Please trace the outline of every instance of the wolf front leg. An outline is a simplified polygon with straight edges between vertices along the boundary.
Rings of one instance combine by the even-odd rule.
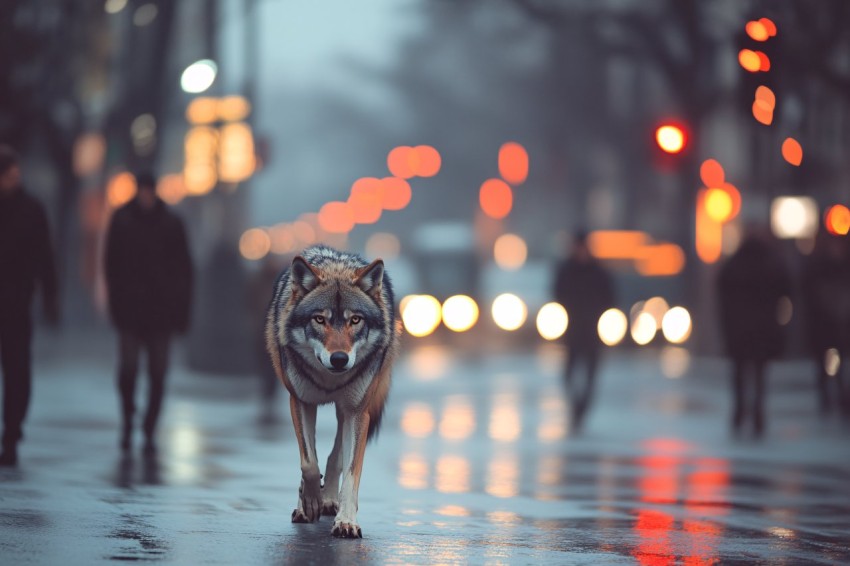
[[[331,516],[336,516],[339,510],[339,481],[342,470],[342,454],[343,416],[341,410],[338,405],[336,408],[337,426],[336,436],[332,450],[328,458],[324,476],[324,483],[322,491],[322,497],[323,501],[322,510],[322,515]]]
[[[294,396],[290,396],[290,406],[293,424],[299,448],[302,477],[297,508],[292,512],[292,522],[297,523],[312,522],[320,518],[322,506],[321,479],[315,447],[315,431],[317,407],[297,400]]]
[[[342,451],[343,457],[342,484],[339,495],[339,510],[336,516],[332,530],[334,536],[346,538],[362,538],[362,531],[356,521],[356,516],[358,508],[358,496],[359,486],[367,440],[370,417],[368,413],[364,411],[353,414],[343,414],[342,437]]]

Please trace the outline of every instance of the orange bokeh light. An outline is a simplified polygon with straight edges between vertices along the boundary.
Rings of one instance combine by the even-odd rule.
[[[158,196],[165,202],[171,205],[175,205],[184,199],[187,193],[182,174],[168,174],[159,179],[156,190]]]
[[[344,202],[334,201],[324,204],[318,213],[318,221],[320,228],[326,232],[333,234],[342,234],[350,232],[353,228],[355,223],[353,212],[348,204]]]
[[[410,185],[406,180],[396,177],[388,177],[381,180],[383,189],[382,194],[382,207],[387,210],[400,210],[406,207],[410,202],[412,197],[412,193]]]
[[[671,276],[679,274],[685,266],[685,254],[681,247],[675,244],[669,243],[662,244],[649,245],[642,248],[636,262],[636,268],[639,274],[646,276]]]
[[[127,203],[135,197],[137,190],[135,178],[130,172],[123,172],[114,176],[109,182],[107,188],[107,199],[109,203],[113,208],[117,208]]]
[[[722,224],[712,219],[708,214],[706,207],[706,189],[702,189],[698,193],[696,206],[695,237],[696,251],[699,258],[706,263],[714,263],[718,261],[721,255],[722,249]]]
[[[765,125],[771,125],[773,120],[773,109],[767,106],[764,100],[754,100],[752,107],[752,112],[755,119],[759,122]]]
[[[723,184],[725,180],[725,174],[722,166],[716,159],[707,159],[702,164],[700,168],[700,176],[703,183],[708,187],[717,187]]]
[[[763,17],[757,21],[762,24],[765,28],[769,36],[773,37],[777,35],[777,28],[774,22],[770,18]]]
[[[523,183],[527,179],[529,164],[529,160],[527,152],[523,146],[516,142],[507,142],[501,146],[498,155],[498,166],[501,177],[507,182],[513,185],[518,185]]]
[[[790,137],[783,142],[781,150],[784,159],[789,163],[798,167],[801,164],[803,156],[803,151],[801,146],[798,141]]]
[[[759,56],[755,51],[747,49],[742,49],[739,53],[738,58],[740,65],[746,70],[754,73],[761,70],[761,60]]]
[[[756,54],[759,60],[759,71],[766,72],[770,70],[771,65],[770,60],[766,54],[761,51],[755,51]]]
[[[387,158],[387,165],[390,172],[394,176],[403,179],[408,179],[415,176],[417,165],[413,148],[409,146],[398,146],[390,151]]]
[[[437,174],[441,167],[441,157],[439,153],[434,147],[426,145],[421,145],[416,147],[412,150],[416,155],[415,163],[416,167],[414,171],[419,177],[431,177]]]
[[[775,94],[769,87],[762,85],[756,89],[755,100],[758,101],[763,102],[765,106],[771,110],[775,108],[776,99]]]
[[[827,212],[825,218],[825,227],[830,234],[843,236],[850,232],[850,209],[843,205],[838,204],[831,207]]]
[[[485,214],[495,219],[501,219],[507,216],[510,212],[512,208],[513,199],[511,186],[499,179],[488,179],[481,185],[479,197],[480,205]]]
[[[592,255],[601,259],[632,259],[638,257],[641,249],[651,241],[646,232],[638,231],[612,230],[599,230],[591,232],[588,236],[588,245]]]
[[[745,28],[746,32],[753,40],[762,42],[767,40],[770,36],[767,27],[760,21],[751,21],[746,24]]]
[[[667,153],[675,154],[681,152],[684,148],[686,139],[684,131],[680,127],[668,124],[660,127],[656,130],[656,140],[660,148]]]
[[[355,222],[359,224],[370,224],[376,222],[380,218],[382,210],[384,186],[382,182],[377,178],[365,177],[357,180],[352,186],[350,195],[348,199],[348,204],[350,205]]]

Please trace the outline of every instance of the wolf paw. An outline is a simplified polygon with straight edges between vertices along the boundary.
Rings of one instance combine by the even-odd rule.
[[[362,529],[355,523],[349,523],[340,521],[336,521],[333,526],[332,531],[333,536],[341,538],[362,538]]]
[[[339,510],[339,502],[330,500],[332,501],[323,501],[322,506],[322,516],[331,516],[335,517]]]
[[[294,509],[292,513],[292,523],[308,523],[312,522],[304,513],[304,512],[299,509]]]

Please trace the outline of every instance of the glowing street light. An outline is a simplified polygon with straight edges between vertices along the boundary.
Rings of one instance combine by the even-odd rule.
[[[217,74],[217,66],[215,62],[209,59],[203,59],[189,65],[183,72],[181,76],[181,87],[184,92],[197,94],[205,91],[211,86],[215,79]]]

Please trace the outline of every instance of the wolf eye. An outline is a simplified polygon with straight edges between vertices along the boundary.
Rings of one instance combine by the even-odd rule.
[[[351,325],[355,325],[359,324],[362,320],[362,317],[356,315],[351,317],[350,318],[350,323]]]
[[[313,320],[317,323],[321,325],[325,324],[325,317],[320,315],[315,315],[313,318]]]

